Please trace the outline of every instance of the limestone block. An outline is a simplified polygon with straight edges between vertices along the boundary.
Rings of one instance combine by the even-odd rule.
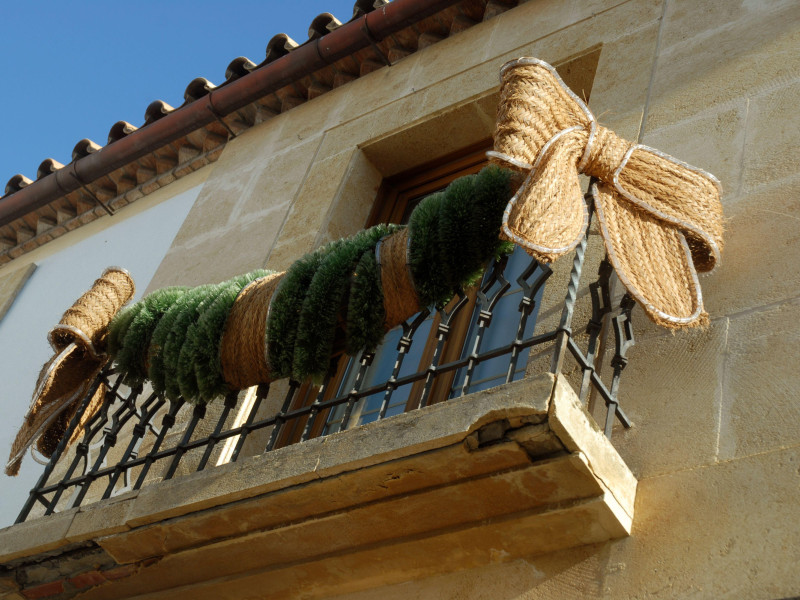
[[[596,475],[610,491],[631,520],[633,516],[637,481],[618,453],[611,445],[600,428],[594,425],[593,420],[588,414],[568,385],[559,378],[556,383],[549,411],[549,426],[569,451],[581,453]]]
[[[536,56],[550,62],[556,62],[572,55],[576,52],[607,41],[611,41],[658,19],[661,12],[661,2],[654,0],[642,0],[636,2],[616,3],[603,1],[597,2],[528,2],[497,17],[498,22],[493,31],[489,44],[495,57],[505,57],[509,54]],[[535,46],[536,52],[529,53]]]
[[[121,532],[129,529],[127,518],[135,499],[139,492],[135,490],[102,502],[96,502],[82,506],[76,514],[66,534],[66,538],[71,542],[76,542]]]
[[[583,547],[505,562],[498,562],[482,567],[409,581],[365,591],[333,596],[330,600],[423,600],[427,598],[438,598],[450,600],[482,600],[486,598],[501,598],[533,600],[549,600],[556,598],[567,600],[602,599],[602,579],[604,564],[604,552],[601,545],[590,545]]]
[[[727,330],[725,322],[715,322],[706,330],[695,329],[639,339],[629,353],[629,362],[622,374],[619,396],[621,406],[634,424],[629,430],[616,425],[613,435],[614,445],[632,472],[640,479],[662,473],[713,463],[716,457],[718,418],[720,395],[720,375],[725,354]]]
[[[700,279],[707,311],[712,317],[728,315],[795,297],[800,286],[800,262],[797,257],[800,246],[800,228],[797,223],[800,212],[800,177],[796,176],[767,186],[725,205],[726,226],[725,235],[725,246],[720,264],[714,272]]]
[[[604,582],[605,597],[619,599],[658,597],[681,598],[735,598],[740,599],[781,598],[795,596],[800,588],[800,573],[790,556],[795,548],[800,547],[800,504],[796,501],[800,452],[796,447],[641,480],[639,484],[633,535],[629,538],[610,543],[609,562],[619,564],[618,570],[608,572]]]
[[[612,129],[619,135],[631,141],[636,141],[639,131],[642,110],[645,106],[652,68],[658,29],[657,23],[653,23],[613,40],[603,42],[593,84],[589,106],[601,124]],[[630,115],[638,116],[638,121],[635,117],[631,126],[625,126],[631,119]]]
[[[31,556],[41,552],[46,552],[67,545],[66,535],[79,508],[74,508],[52,514],[45,518],[32,520],[0,529],[0,564],[20,557]]]
[[[795,2],[774,2],[767,5],[742,3],[736,20],[724,23],[715,29],[699,32],[691,38],[661,50],[653,88],[653,95],[647,128],[659,128],[685,119],[689,115],[725,105],[735,99],[783,86],[800,75],[800,33],[795,26],[800,14],[800,6]],[[686,9],[665,22],[665,35],[671,35],[671,31],[697,31],[692,24],[696,5],[688,0],[681,3]],[[713,3],[713,11],[732,4],[721,0]]]
[[[154,279],[147,291],[171,285],[182,285],[195,286],[207,283],[216,283],[246,272],[263,267],[273,240],[269,232],[276,232],[278,226],[273,222],[279,218],[273,214],[274,219],[267,219],[265,215],[252,215],[251,220],[238,223],[225,229],[196,240],[197,244],[190,247],[172,247],[161,263]]]
[[[471,66],[480,64],[490,57],[493,52],[491,45],[486,43],[499,23],[500,19],[490,19],[462,31],[457,35],[448,37],[414,55],[415,59],[409,78],[414,90],[419,90],[435,84],[462,72]]]
[[[36,264],[29,264],[10,273],[0,276],[0,322],[10,308],[19,293],[36,268]]]
[[[777,306],[731,318],[726,362],[719,448],[720,460],[745,456],[800,444],[800,405],[797,401],[800,378],[797,367],[797,350],[800,339],[800,306],[796,299]]]
[[[743,188],[748,191],[756,189],[760,186],[793,176],[797,173],[796,151],[800,143],[800,119],[797,114],[797,98],[800,93],[800,71],[794,82],[752,99],[749,105],[750,110],[747,119],[745,155],[743,162]]]

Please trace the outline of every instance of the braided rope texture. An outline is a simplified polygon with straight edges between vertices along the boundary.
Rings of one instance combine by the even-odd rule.
[[[654,322],[669,328],[703,325],[708,320],[696,271],[710,272],[718,262],[722,246],[723,222],[720,184],[712,175],[646,146],[628,142],[598,124],[586,105],[566,87],[552,66],[536,59],[522,58],[505,65],[501,72],[501,95],[491,160],[526,174],[526,178],[506,208],[501,236],[517,243],[538,259],[548,263],[575,247],[585,232],[588,214],[578,176],[581,172],[598,180],[592,192],[607,252],[622,282]]]
[[[25,452],[33,443],[44,456],[50,457],[65,434],[69,423],[96,375],[108,359],[105,351],[109,323],[120,308],[132,298],[135,292],[134,282],[126,270],[113,267],[106,270],[93,284],[64,314],[58,325],[47,334],[55,354],[41,369],[29,409],[12,445],[5,471],[8,475],[17,475]],[[74,441],[82,427],[87,423],[101,406],[104,390],[100,386],[91,400],[70,440]]]

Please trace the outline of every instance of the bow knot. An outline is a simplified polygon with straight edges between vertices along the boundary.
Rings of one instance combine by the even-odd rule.
[[[618,136],[611,130],[601,126],[597,126],[590,131],[586,141],[586,147],[584,151],[584,157],[577,167],[582,172],[606,182],[612,182],[614,175],[624,163],[626,155],[633,145]]]
[[[578,176],[582,172],[599,180],[591,190],[607,253],[622,283],[655,322],[671,328],[696,325],[707,321],[696,271],[711,271],[718,260],[722,242],[721,186],[713,176],[651,148],[626,141],[598,123],[585,104],[569,90],[551,66],[537,59],[523,58],[506,64],[501,71],[502,82],[494,149],[488,153],[492,160],[527,174],[525,180],[504,211],[501,236],[521,246],[540,261],[550,262],[578,245],[588,226],[588,212]]]

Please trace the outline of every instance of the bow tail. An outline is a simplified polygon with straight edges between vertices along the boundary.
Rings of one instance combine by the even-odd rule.
[[[621,281],[628,291],[641,305],[652,320],[661,325],[670,328],[704,325],[708,322],[708,315],[704,312],[701,291],[689,246],[683,233],[673,225],[662,220],[619,195],[611,186],[602,183],[593,187],[597,215],[609,257]]]
[[[23,424],[15,438],[5,470],[6,474],[13,476],[18,473],[24,454],[31,445],[36,443],[38,449],[45,457],[50,457],[65,433],[72,417],[97,374],[105,363],[105,359],[92,356],[73,342],[57,354],[42,368],[32,402]],[[101,386],[93,397],[71,439],[70,443],[101,404],[104,391]]]
[[[504,213],[500,237],[521,246],[531,255],[543,262],[550,262],[574,248],[582,239],[588,223],[588,213],[575,164],[581,152],[580,140],[573,136],[565,135],[555,139],[551,147],[543,149],[541,164],[535,165],[517,192],[509,202]]]

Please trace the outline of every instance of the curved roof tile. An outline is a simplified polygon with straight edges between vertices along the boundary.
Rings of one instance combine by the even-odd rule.
[[[37,180],[56,171],[57,170],[63,168],[63,164],[56,160],[51,158],[47,158],[40,164],[37,170]]]
[[[120,120],[113,125],[109,131],[107,143],[109,144],[123,138],[137,130],[137,127],[124,120]]]
[[[13,193],[30,184],[32,181],[31,179],[21,174],[16,174],[10,178],[5,187],[5,194],[7,195]]]
[[[342,24],[333,14],[325,12],[319,15],[313,20],[309,27],[308,34],[309,40],[312,40],[320,38],[341,26]]]
[[[247,74],[256,68],[257,65],[246,57],[240,56],[231,61],[226,69],[225,75],[226,83],[237,79]]]
[[[188,103],[198,99],[204,96],[217,87],[207,79],[203,77],[197,77],[189,83],[185,90],[184,97],[185,102]]]
[[[144,126],[156,121],[174,110],[172,106],[161,100],[155,100],[149,104],[145,112],[145,119]]]
[[[89,155],[101,149],[103,147],[88,138],[84,138],[75,145],[72,152],[72,160],[74,161]]]
[[[269,40],[266,49],[266,56],[263,64],[269,63],[287,54],[292,50],[298,47],[298,44],[290,37],[284,33],[278,33]]]

